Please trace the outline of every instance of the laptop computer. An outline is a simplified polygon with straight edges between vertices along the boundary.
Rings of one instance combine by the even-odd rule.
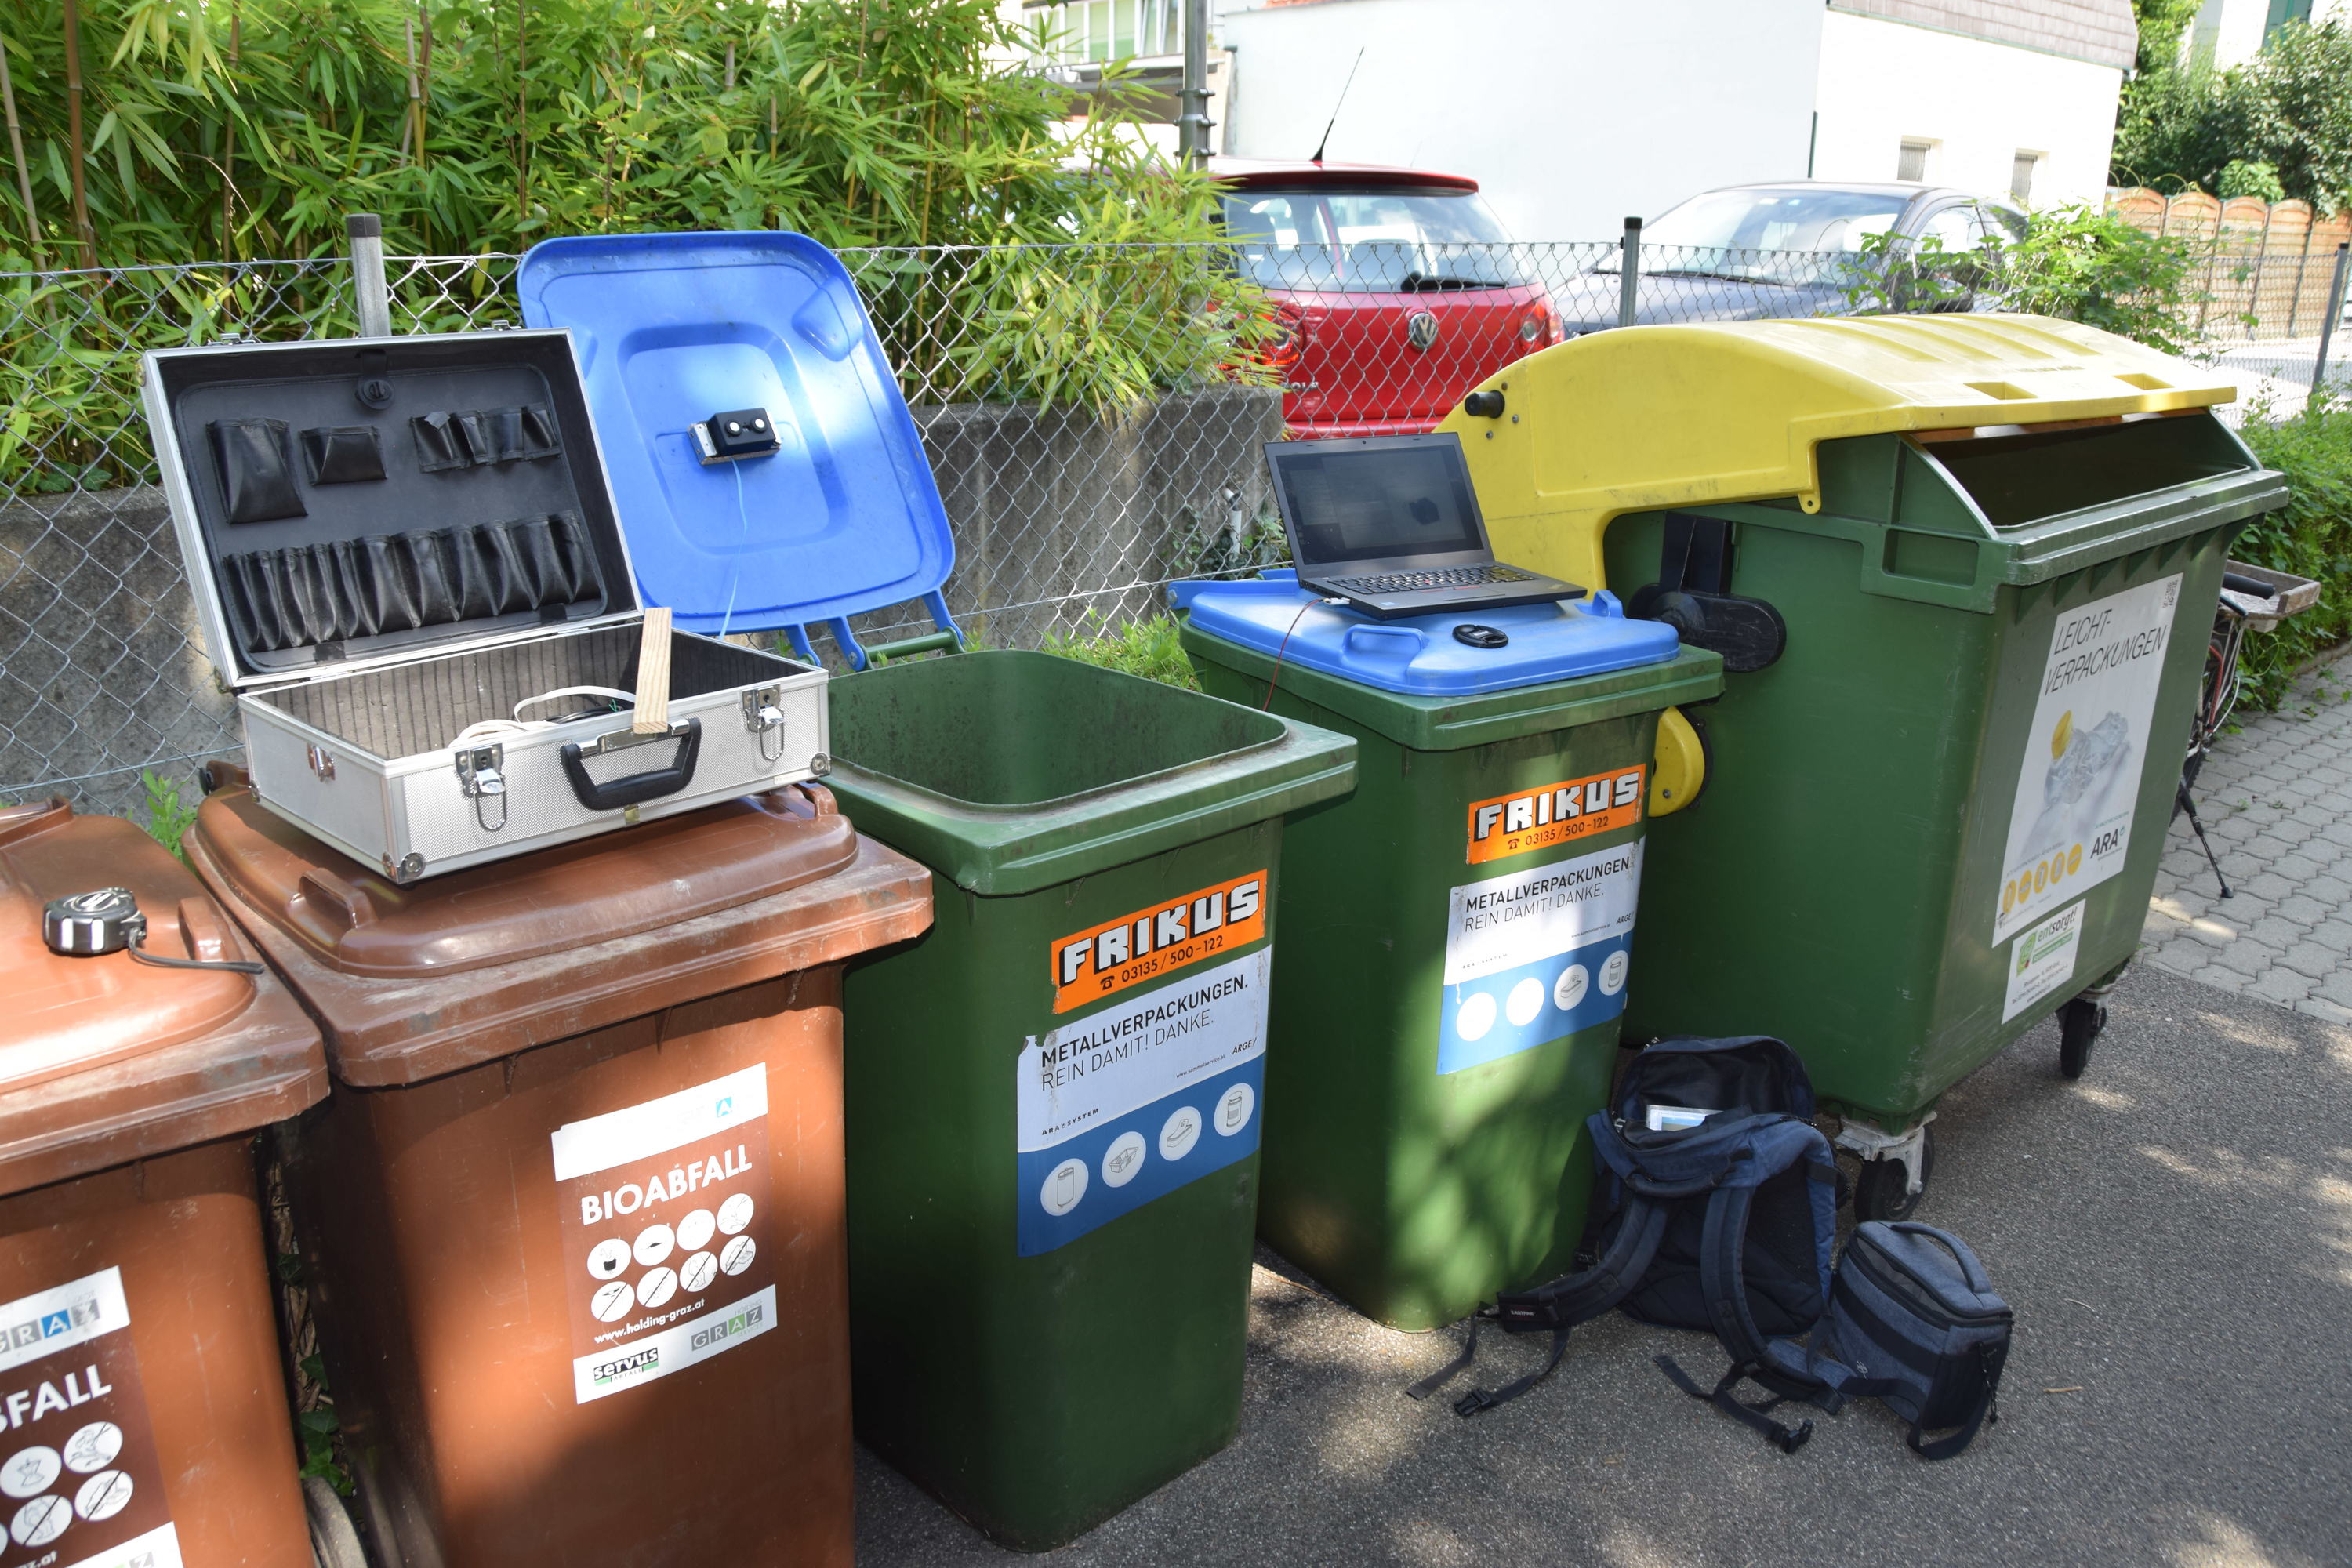
[[[1585,588],[1495,561],[1457,435],[1441,434],[1273,442],[1265,447],[1276,496],[1302,586],[1344,599],[1365,614],[1380,618],[1489,608],[1583,596]]]

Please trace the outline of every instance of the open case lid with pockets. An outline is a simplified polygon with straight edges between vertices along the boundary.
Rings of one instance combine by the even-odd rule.
[[[144,399],[170,507],[205,637],[218,668],[237,689],[279,686],[511,640],[547,628],[634,622],[641,608],[569,337],[562,331],[491,331],[154,351],[144,357]]]
[[[570,328],[578,345],[593,416],[609,440],[613,488],[647,599],[671,606],[680,627],[711,634],[782,628],[845,617],[920,598],[943,584],[954,563],[951,535],[932,473],[902,395],[848,273],[825,247],[798,234],[759,232],[577,237],[543,241],[523,258],[517,285],[530,323]]]
[[[1254,581],[1179,584],[1171,595],[1196,629],[1286,663],[1391,692],[1423,698],[1465,697],[1528,687],[1676,659],[1680,642],[1675,628],[1662,622],[1626,619],[1612,595],[1601,594],[1580,605],[1545,604],[1439,613],[1380,621],[1343,605],[1323,603],[1286,571]]]

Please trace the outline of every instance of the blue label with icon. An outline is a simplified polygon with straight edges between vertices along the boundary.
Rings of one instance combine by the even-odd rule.
[[[1243,1159],[1257,1148],[1271,947],[1265,947],[1056,1026],[1027,1042],[1018,1062],[1016,1175],[1017,1253],[1026,1258],[1053,1250],[1192,1181]]]

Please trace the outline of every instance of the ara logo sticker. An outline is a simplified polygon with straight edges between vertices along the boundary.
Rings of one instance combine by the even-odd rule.
[[[1467,862],[1474,865],[1598,835],[1641,821],[1648,767],[1643,764],[1472,803],[1468,812]]]
[[[1264,937],[1267,871],[1259,870],[1202,889],[1069,935],[1053,944],[1050,955],[1055,1014],[1067,1012],[1207,956],[1244,945]]]

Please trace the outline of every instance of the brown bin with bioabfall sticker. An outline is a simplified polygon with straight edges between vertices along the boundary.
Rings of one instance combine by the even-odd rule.
[[[853,1518],[841,1094],[840,965],[845,958],[920,933],[931,921],[929,872],[856,833],[820,786],[798,785],[403,887],[262,809],[236,773],[220,769],[187,843],[191,862],[320,1022],[338,1089],[298,1138],[293,1193],[327,1364],[370,1531],[389,1561],[446,1568],[848,1563]]]
[[[149,836],[120,818],[79,816],[62,801],[0,810],[0,1564],[148,1563],[197,1568],[290,1568],[311,1562],[252,1150],[255,1130],[301,1112],[329,1092],[319,1033],[187,870]]]

